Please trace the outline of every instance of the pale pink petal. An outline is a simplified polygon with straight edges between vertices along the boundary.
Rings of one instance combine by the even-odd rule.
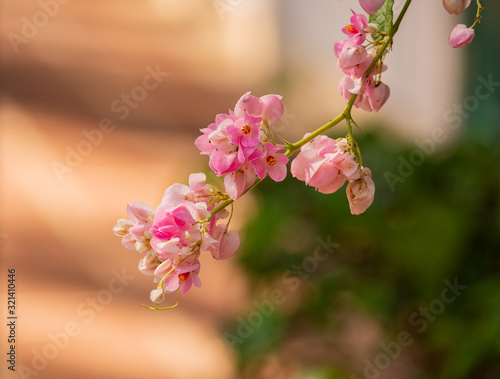
[[[470,28],[463,24],[457,24],[453,29],[449,38],[449,43],[452,47],[456,48],[465,46],[469,44],[473,39],[475,34],[474,29]]]
[[[267,121],[272,124],[274,124],[283,116],[284,112],[284,107],[281,101],[282,97],[274,94],[270,94],[260,97],[263,105],[262,116],[267,118]]]
[[[285,164],[276,164],[272,166],[268,165],[267,170],[268,173],[271,178],[272,179],[277,182],[280,182],[285,179],[287,173],[287,169]]]
[[[214,251],[212,254],[213,257],[218,260],[226,259],[232,256],[238,249],[240,245],[240,238],[238,232],[234,230],[222,234],[218,251],[214,255]]]
[[[189,187],[194,191],[203,191],[206,185],[206,175],[203,173],[191,173],[189,177]]]
[[[374,15],[382,6],[385,2],[385,0],[359,0],[359,2],[364,11],[370,15]]]
[[[262,113],[262,101],[249,93],[251,92],[247,92],[239,99],[234,109],[234,114],[238,117],[243,117],[245,110],[251,115],[256,116],[260,116]]]
[[[141,202],[131,202],[127,207],[127,214],[131,220],[135,222],[152,220],[155,213],[148,205]]]

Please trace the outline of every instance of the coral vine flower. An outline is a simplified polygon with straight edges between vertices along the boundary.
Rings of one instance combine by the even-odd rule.
[[[284,148],[281,146],[276,146],[269,142],[266,142],[265,147],[265,156],[261,159],[256,160],[252,162],[255,169],[256,174],[260,179],[264,179],[267,173],[274,181],[279,182],[285,179],[287,171],[286,166],[288,159],[285,154],[277,153]]]
[[[352,214],[358,214],[364,212],[373,201],[374,185],[371,179],[371,171],[366,168],[359,168],[359,164],[355,160],[354,155],[348,152],[348,143],[346,139],[341,139],[336,141],[326,136],[318,136],[302,147],[300,152],[292,162],[291,168],[291,172],[293,176],[311,186],[316,188],[320,193],[329,194],[334,192],[341,188],[346,181],[350,181],[347,188],[347,194]]]
[[[360,174],[360,178],[349,182],[349,183],[346,189],[346,192],[349,203],[350,209],[352,214],[358,215],[364,212],[372,203],[374,199],[375,187],[370,169],[362,167]]]
[[[176,265],[174,262],[167,260],[157,267],[154,274],[157,278],[161,279],[172,270],[172,272],[165,277],[163,287],[165,292],[171,292],[176,291],[180,286],[182,295],[185,295],[190,290],[192,286],[197,287],[201,287],[201,282],[198,276],[200,269],[199,261],[192,262],[184,261]]]
[[[447,12],[451,14],[457,15],[461,13],[470,5],[471,1],[472,0],[443,0],[443,5]]]
[[[360,5],[363,9],[364,11],[370,15],[374,15],[382,6],[385,2],[385,0],[359,0]]]
[[[368,21],[366,17],[362,14],[359,14],[355,13],[351,8],[351,11],[353,14],[350,19],[350,24],[349,24],[342,28],[342,32],[351,37],[360,33],[364,35],[364,31],[367,29],[368,25]]]
[[[449,43],[452,47],[456,48],[465,46],[469,44],[473,39],[475,34],[474,29],[470,28],[463,24],[457,24],[453,29],[449,38]]]

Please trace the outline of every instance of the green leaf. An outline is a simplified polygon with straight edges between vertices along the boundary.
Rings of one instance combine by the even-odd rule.
[[[377,25],[379,32],[389,34],[391,33],[393,26],[393,10],[394,0],[386,0],[383,6],[373,15],[369,16],[369,23],[373,23]],[[373,37],[375,41],[383,38],[382,34],[374,34]]]

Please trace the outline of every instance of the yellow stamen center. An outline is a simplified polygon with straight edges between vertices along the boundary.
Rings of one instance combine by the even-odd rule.
[[[358,30],[351,24],[347,25],[346,26],[346,30],[348,33],[357,34],[358,32]]]

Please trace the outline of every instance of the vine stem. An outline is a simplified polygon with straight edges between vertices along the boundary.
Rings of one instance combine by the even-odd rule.
[[[348,120],[349,134],[352,138],[352,129],[350,125],[352,108],[357,97],[354,93],[350,98],[342,113],[324,125],[314,131],[302,139],[294,143],[285,142],[286,151],[285,154],[288,158],[296,151],[316,137],[324,133],[343,120]],[[385,41],[379,49],[375,57],[364,75],[366,79],[370,73],[371,73],[377,63],[388,48],[392,43],[394,36],[397,32],[402,21],[412,1],[413,0],[406,0],[406,1],[401,11]],[[228,199],[216,208],[211,211],[212,217],[217,213],[235,201],[232,199]],[[248,192],[255,187],[262,181],[258,178],[255,183],[244,192],[244,194]],[[481,0],[477,0],[479,4]]]

